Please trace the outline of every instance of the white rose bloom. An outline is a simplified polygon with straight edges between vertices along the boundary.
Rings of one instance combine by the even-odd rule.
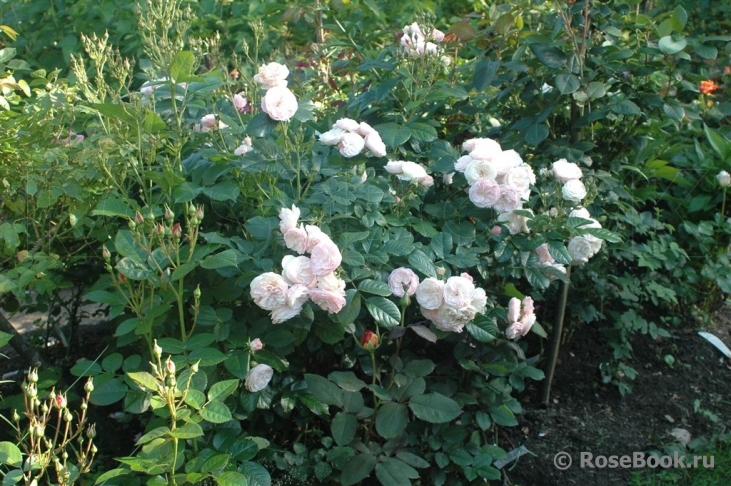
[[[245,386],[248,391],[253,393],[263,390],[269,383],[273,376],[274,370],[269,365],[263,364],[259,364],[250,370],[245,380]]]
[[[435,310],[439,308],[443,301],[443,296],[444,282],[432,277],[429,277],[420,282],[416,291],[416,299],[420,306],[429,310]]]
[[[569,213],[569,217],[573,217],[587,219],[592,219],[588,209],[582,207],[573,210]]]
[[[301,224],[299,227],[295,227],[288,230],[283,234],[284,238],[285,244],[289,249],[296,252],[301,255],[306,252],[309,246],[308,235],[304,228],[303,229]]]
[[[477,287],[473,293],[472,298],[470,305],[475,308],[477,313],[484,313],[486,309],[487,301],[486,293],[484,289]]]
[[[524,163],[519,154],[514,150],[509,150],[499,153],[492,159],[497,171],[497,181],[503,183],[504,178],[511,169],[519,166]]]
[[[570,163],[565,159],[560,159],[552,164],[552,169],[553,174],[560,182],[565,183],[570,180],[581,179],[583,174],[579,166],[574,163]]]
[[[573,179],[568,181],[563,185],[562,192],[563,198],[567,200],[575,203],[579,203],[586,197],[587,193],[585,186],[581,180],[577,179]]]
[[[365,122],[360,122],[359,127],[358,125],[357,133],[365,138],[369,135],[373,134],[374,133],[378,133],[374,128],[367,123]]]
[[[447,332],[455,332],[459,333],[463,331],[464,325],[471,321],[474,317],[476,313],[474,307],[470,306],[469,305],[461,308],[456,308],[449,305],[442,305],[437,311],[436,318],[432,321],[438,329]]]
[[[340,152],[344,157],[349,158],[353,157],[361,153],[361,152],[365,147],[365,141],[362,136],[361,136],[356,133],[346,132],[342,137],[338,147]]]
[[[311,268],[311,263],[309,258],[305,256],[298,256],[286,255],[282,261],[282,275],[289,285],[299,284],[308,287],[314,286],[317,282]]]
[[[306,225],[305,229],[307,237],[307,241],[306,252],[311,253],[314,248],[319,244],[323,242],[332,242],[329,236],[323,232],[318,226],[310,225]]]
[[[454,166],[456,171],[460,172],[464,172],[471,161],[475,160],[469,155],[463,155],[455,162]]]
[[[281,275],[272,272],[268,272],[256,277],[250,284],[251,292],[251,296],[257,306],[270,311],[285,304],[287,294],[289,287],[286,281]]]
[[[365,148],[371,152],[374,156],[378,157],[382,157],[386,156],[386,147],[379,133],[375,131],[372,133],[365,135]]]
[[[404,161],[401,167],[402,173],[396,176],[401,180],[419,182],[428,176],[424,167],[414,162]]]
[[[488,179],[494,180],[497,175],[497,171],[494,165],[489,161],[482,159],[474,159],[465,167],[464,174],[470,187],[479,180]]]
[[[461,308],[470,304],[472,300],[475,289],[473,282],[461,276],[453,276],[448,279],[444,286],[443,293],[443,298],[445,303],[456,308]]]
[[[454,172],[450,172],[450,173],[443,174],[443,175],[442,179],[444,184],[449,185],[451,185],[453,182],[453,177],[455,173]]]
[[[290,229],[296,228],[301,213],[300,209],[295,205],[293,204],[291,209],[285,208],[280,209],[279,215],[280,221],[280,231],[284,234]]]
[[[261,66],[258,73],[253,77],[254,81],[262,85],[263,88],[267,90],[274,87],[287,87],[287,82],[286,80],[289,74],[288,68],[280,63],[273,62],[268,64]]]
[[[398,175],[403,173],[402,169],[404,162],[405,161],[389,161],[385,166],[385,170],[389,173],[391,174]]]
[[[346,118],[342,118],[337,121],[332,128],[339,128],[351,132],[358,132],[360,126],[359,122],[352,119]]]
[[[590,242],[584,236],[578,236],[571,239],[568,244],[568,251],[571,256],[573,265],[587,263],[589,259],[593,256],[594,252],[593,248]]]
[[[502,213],[498,216],[498,222],[506,222],[509,232],[513,235],[523,232],[529,235],[530,231],[527,225],[528,218],[524,216],[516,214],[513,212],[508,212]]]
[[[502,148],[498,142],[492,139],[486,138],[473,138],[465,141],[462,145],[462,150],[470,153],[475,152],[475,158],[483,158],[487,160],[491,160],[496,155],[502,152]]]
[[[317,287],[322,290],[332,292],[344,292],[345,288],[345,281],[337,277],[335,273],[331,272],[322,276],[317,277]]]
[[[504,183],[505,184],[514,188],[520,195],[523,200],[528,200],[530,196],[530,185],[535,183],[535,176],[531,168],[526,164],[519,165],[521,166],[511,168],[505,176]]]
[[[330,146],[338,145],[341,141],[343,137],[347,132],[340,128],[334,128],[330,130],[319,135],[319,139],[320,143]]]
[[[269,115],[269,117],[276,121],[287,121],[294,116],[298,109],[298,103],[294,94],[287,88],[283,86],[275,86],[268,90],[262,99],[261,104],[262,110]]]
[[[731,176],[726,170],[719,172],[716,177],[720,186],[720,187],[725,188],[730,186],[731,184]]]

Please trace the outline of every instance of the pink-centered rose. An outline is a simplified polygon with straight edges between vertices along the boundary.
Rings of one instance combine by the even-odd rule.
[[[336,270],[342,261],[342,256],[338,247],[330,239],[319,243],[312,249],[311,256],[311,266],[313,274],[317,276],[323,276]]]
[[[469,164],[474,160],[470,155],[463,155],[456,161],[454,165],[455,171],[460,172],[464,172]]]
[[[288,289],[285,302],[271,311],[271,319],[273,324],[278,324],[297,316],[302,311],[304,303],[309,299],[309,289],[303,285],[295,284]]]
[[[513,187],[505,184],[500,184],[500,196],[497,201],[493,206],[494,209],[500,213],[512,212],[513,211],[521,208],[522,204],[521,197],[517,190]]]
[[[272,272],[268,272],[254,278],[250,285],[252,298],[257,305],[263,309],[269,311],[286,304],[287,294],[289,287],[284,278],[280,275]]]
[[[252,352],[261,351],[259,350],[263,349],[263,344],[262,342],[258,337],[250,342],[249,347]]]
[[[565,183],[571,180],[582,179],[583,174],[580,168],[577,164],[568,162],[566,159],[560,159],[552,164],[552,168],[551,170],[553,174],[561,183]]]
[[[539,263],[544,264],[551,264],[555,263],[555,259],[551,255],[548,248],[548,245],[545,243],[534,249],[539,258]]]
[[[246,106],[247,108],[248,103],[247,99],[240,93],[236,94],[234,94],[233,99],[233,103],[236,110],[240,113],[242,113],[246,111]]]
[[[287,88],[283,86],[275,86],[268,90],[262,99],[261,106],[263,111],[268,114],[271,119],[278,121],[287,121],[293,117],[297,111],[298,107],[298,103],[294,94]]]
[[[332,291],[315,288],[309,291],[309,296],[313,303],[322,309],[331,314],[339,312],[346,304],[345,292]]]
[[[498,201],[500,199],[501,193],[500,185],[493,179],[483,179],[475,182],[469,190],[469,200],[478,207],[483,208],[492,208]]]
[[[410,268],[400,267],[391,272],[388,278],[388,284],[394,296],[398,297],[402,297],[406,294],[410,296],[415,295],[419,282],[419,278]]]
[[[309,240],[306,230],[300,224],[299,226],[288,230],[284,233],[284,241],[287,248],[300,254],[306,253],[308,248]]]
[[[289,74],[289,71],[287,67],[279,63],[271,62],[271,63],[261,66],[258,73],[253,77],[254,81],[262,85],[263,88],[268,90],[274,87],[287,87],[287,78]]]
[[[473,159],[466,167],[464,171],[465,178],[466,178],[469,185],[473,185],[480,180],[491,179],[493,180],[497,178],[498,173],[496,167],[490,161],[479,159]]]
[[[461,276],[453,276],[448,279],[444,286],[443,293],[444,303],[457,308],[461,308],[470,304],[475,288],[473,282]]]

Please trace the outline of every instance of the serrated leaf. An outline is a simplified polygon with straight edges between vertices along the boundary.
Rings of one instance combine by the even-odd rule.
[[[206,404],[199,412],[201,416],[207,421],[216,424],[224,423],[232,419],[231,412],[225,404],[217,401],[213,401]]]
[[[673,55],[678,53],[685,49],[687,45],[687,41],[682,36],[676,35],[671,36],[665,36],[661,38],[658,44],[660,51],[667,55]]]
[[[406,405],[401,403],[387,402],[378,409],[375,422],[376,430],[380,436],[386,439],[396,438],[404,432],[408,424],[408,411]]]
[[[243,254],[237,250],[229,249],[216,254],[208,256],[200,262],[200,267],[207,269],[215,269],[231,267],[237,267],[240,259],[243,260]]]
[[[129,378],[145,390],[157,393],[158,387],[158,383],[154,376],[147,372],[130,372],[126,374]]]
[[[336,443],[341,446],[346,445],[351,442],[355,435],[358,423],[355,415],[344,412],[338,412],[335,416],[331,424],[331,434]]]
[[[417,395],[411,398],[409,402],[409,407],[416,416],[420,419],[430,423],[445,423],[451,421],[461,414],[462,410],[457,402],[450,398],[435,392],[430,394]]]
[[[569,94],[573,93],[578,90],[581,84],[579,78],[575,75],[571,73],[559,73],[555,79],[555,85],[561,94]]]
[[[493,421],[497,424],[503,426],[514,426],[518,424],[514,414],[506,405],[499,405],[501,406],[491,409],[490,414]]]
[[[311,374],[305,374],[305,378],[309,391],[320,401],[328,405],[342,406],[343,393],[339,387],[327,379],[319,375]]]
[[[236,391],[241,380],[235,379],[230,379],[217,382],[213,384],[208,392],[208,400],[211,401],[217,400],[222,402],[227,397]]]
[[[248,482],[246,476],[240,472],[232,471],[226,471],[214,475],[215,482],[219,486],[248,486]]]
[[[367,386],[367,384],[356,376],[352,371],[344,371],[346,372],[335,371],[328,374],[328,379],[336,384],[341,388],[347,391],[353,392],[357,392]]]
[[[433,343],[436,343],[438,338],[437,335],[428,328],[422,325],[409,325],[408,327],[414,331],[418,335],[424,339]]]
[[[353,323],[357,318],[360,313],[361,307],[361,297],[359,292],[354,289],[348,289],[346,292],[346,304],[338,314],[338,318],[343,326],[347,326]]]
[[[377,465],[375,469],[377,477],[382,485],[397,486],[411,486],[411,479],[415,479],[419,478],[418,472],[411,467],[400,460],[389,457],[383,457]]]
[[[380,281],[370,279],[366,279],[358,283],[358,290],[364,292],[381,296],[386,297],[391,296],[392,292],[390,287],[387,283]]]
[[[399,308],[391,301],[383,297],[373,297],[366,299],[365,305],[367,309],[376,322],[380,325],[388,329],[398,326],[400,322],[401,316]]]
[[[567,56],[562,50],[557,47],[537,43],[535,44],[530,44],[530,48],[533,52],[538,60],[549,68],[558,69],[567,63]]]
[[[155,439],[162,437],[166,435],[170,432],[170,428],[166,426],[160,426],[146,433],[136,441],[135,445],[142,445],[150,442]]]
[[[181,439],[191,439],[202,436],[203,432],[201,426],[196,423],[187,423],[182,426],[170,431],[169,435],[176,438]]]
[[[415,250],[408,258],[408,261],[412,268],[420,272],[427,277],[437,277],[436,270],[430,258],[425,254],[419,250]]]
[[[177,83],[187,80],[185,79],[192,75],[193,67],[195,63],[195,57],[193,53],[189,51],[179,51],[174,57],[171,65],[169,69],[170,78]]]
[[[635,103],[630,100],[624,100],[621,101],[610,106],[610,110],[614,113],[622,115],[641,115],[642,113],[639,107]]]
[[[593,81],[593,82],[588,83],[586,91],[590,99],[597,99],[606,96],[606,88],[604,83],[600,82]]]
[[[341,482],[342,486],[350,486],[358,483],[368,477],[376,466],[377,460],[375,457],[369,454],[360,454],[351,458],[345,465],[342,470],[340,482]]]
[[[95,381],[95,387],[90,396],[90,402],[96,405],[103,406],[107,406],[122,400],[129,389],[120,379],[116,377],[97,385]]]
[[[11,442],[5,441],[0,443],[0,464],[13,467],[20,467],[22,464],[22,455],[20,450],[17,445],[16,445]]]

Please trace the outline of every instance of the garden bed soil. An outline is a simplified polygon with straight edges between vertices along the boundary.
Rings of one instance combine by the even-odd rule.
[[[533,382],[519,397],[525,412],[518,416],[519,426],[501,429],[499,445],[508,451],[524,445],[534,455],[526,454],[503,468],[503,486],[626,485],[632,476],[631,469],[591,469],[578,467],[579,452],[586,451],[598,456],[622,455],[655,450],[677,442],[670,432],[678,427],[687,430],[693,438],[711,438],[714,432],[728,425],[731,418],[731,401],[729,383],[731,376],[731,365],[711,344],[699,337],[696,330],[673,332],[671,337],[655,341],[640,335],[633,343],[635,359],[631,363],[639,372],[631,394],[622,397],[615,386],[603,383],[597,366],[599,355],[605,353],[606,341],[597,326],[588,325],[577,329],[571,340],[562,347],[557,366],[549,408],[541,406],[540,399],[542,382]],[[137,420],[125,421],[114,415],[118,407],[95,407],[101,460],[96,463],[97,470],[115,467],[114,457],[128,455],[141,428]],[[81,353],[76,358],[95,359],[113,340],[113,329],[103,324],[83,326],[79,336]],[[731,346],[731,309],[724,309],[709,330]],[[42,351],[46,361],[67,370],[74,364],[61,345],[56,345]],[[17,367],[18,362],[11,349],[6,347],[0,351],[11,359],[0,359],[0,375]],[[564,472],[554,466],[554,456],[562,450],[572,455],[573,465]],[[19,391],[15,385],[0,385],[0,394],[6,397]],[[716,424],[693,405],[699,399],[701,408],[718,416]],[[675,362],[671,368],[665,361],[665,355],[673,355]]]

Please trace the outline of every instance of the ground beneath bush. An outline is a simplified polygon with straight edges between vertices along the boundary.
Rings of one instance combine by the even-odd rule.
[[[640,374],[633,383],[633,392],[622,397],[615,386],[603,384],[597,364],[600,354],[605,352],[606,340],[594,326],[585,326],[575,332],[573,338],[562,348],[554,379],[550,406],[544,409],[540,402],[542,382],[535,383],[519,398],[525,409],[517,428],[505,429],[501,446],[508,451],[522,445],[536,455],[524,454],[516,463],[505,466],[504,484],[513,486],[626,485],[632,475],[632,469],[579,468],[580,452],[590,452],[595,456],[630,455],[634,452],[649,452],[679,442],[672,434],[673,429],[686,429],[693,439],[711,438],[714,432],[731,426],[731,362],[694,331],[673,332],[672,337],[654,341],[646,336],[640,336],[633,344],[635,358],[632,364]],[[717,314],[713,325],[707,329],[731,347],[731,308],[726,308]],[[555,455],[563,451],[569,453],[574,461],[567,470],[559,470],[554,464]],[[671,368],[664,360],[670,354],[675,360]],[[718,417],[715,424],[708,412]]]
[[[587,485],[626,485],[632,474],[630,469],[591,469],[579,467],[579,453],[584,451],[606,456],[631,454],[637,451],[647,452],[677,442],[671,433],[676,428],[687,430],[693,438],[710,438],[714,432],[731,424],[731,400],[730,396],[731,364],[709,343],[697,335],[697,330],[672,333],[672,337],[655,341],[645,336],[638,337],[633,344],[635,359],[631,364],[641,373],[633,383],[634,392],[622,398],[615,386],[603,384],[597,365],[600,354],[606,353],[606,340],[596,326],[584,326],[576,331],[570,341],[562,348],[555,375],[550,407],[544,409],[540,403],[541,382],[534,382],[519,398],[524,407],[518,427],[501,429],[500,444],[506,451],[523,446],[535,455],[527,454],[504,468],[504,485],[518,486]],[[136,420],[129,421],[114,415],[118,407],[94,407],[99,436],[97,441],[103,454],[95,466],[101,470],[115,467],[114,457],[129,454],[142,427]],[[102,323],[95,325],[83,325],[79,334],[79,352],[72,358],[58,341],[43,351],[46,362],[66,370],[79,358],[95,359],[108,345],[113,345],[113,329]],[[718,314],[709,330],[731,347],[731,307]],[[0,359],[0,375],[18,369],[18,360],[8,347],[0,351],[11,359]],[[554,456],[562,450],[573,457],[573,466],[563,472],[554,466]],[[20,391],[16,385],[0,385],[0,393],[5,398]],[[674,362],[671,368],[665,361],[666,355],[673,355]],[[714,414],[719,418],[715,423],[704,411]],[[69,375],[63,375],[67,386],[74,378]],[[37,331],[33,339],[38,345],[42,341]]]

